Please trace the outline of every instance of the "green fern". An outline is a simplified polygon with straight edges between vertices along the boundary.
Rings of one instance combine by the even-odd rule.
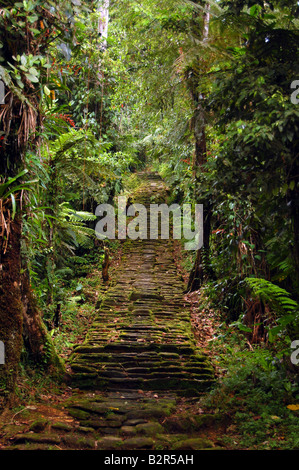
[[[291,294],[284,289],[262,278],[245,278],[245,282],[249,285],[253,292],[264,304],[268,304],[277,315],[276,321],[277,325],[269,330],[269,340],[272,341],[279,333],[287,332],[290,337],[296,336],[298,328],[299,308],[299,304],[291,298]]]
[[[111,160],[107,165],[106,157],[106,152],[109,147],[109,144],[104,145],[98,141],[90,131],[80,130],[72,130],[61,135],[54,141],[50,143],[49,148],[44,148],[44,152],[51,155],[56,177],[60,182],[60,186],[63,185],[76,190],[84,191],[85,197],[94,199],[98,202],[102,202],[103,194],[103,182],[112,181],[116,181],[118,177],[115,173],[115,169]]]
[[[59,207],[57,221],[57,231],[58,231],[61,244],[67,248],[73,254],[75,248],[79,246],[88,247],[91,245],[91,240],[95,237],[95,233],[94,229],[87,227],[86,222],[94,221],[97,217],[93,214],[85,211],[74,211],[71,207],[69,203],[63,202]]]

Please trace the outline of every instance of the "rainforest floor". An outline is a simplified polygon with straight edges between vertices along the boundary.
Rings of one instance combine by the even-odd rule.
[[[0,450],[112,450],[116,451],[139,450],[188,451],[211,450],[285,450],[298,449],[298,408],[292,397],[288,377],[270,366],[267,357],[271,355],[265,346],[251,346],[244,336],[224,322],[222,313],[210,307],[205,289],[186,294],[188,257],[179,240],[147,240],[116,241],[110,254],[109,281],[102,281],[101,266],[96,263],[90,265],[89,273],[79,278],[76,288],[70,293],[72,300],[63,307],[61,325],[51,332],[55,345],[66,366],[66,376],[61,380],[56,380],[51,375],[28,364],[22,365],[13,404],[0,415]],[[150,203],[167,201],[167,187],[157,175],[149,173],[135,193],[136,202],[142,202],[147,208]],[[266,365],[259,371],[256,365],[262,358]]]

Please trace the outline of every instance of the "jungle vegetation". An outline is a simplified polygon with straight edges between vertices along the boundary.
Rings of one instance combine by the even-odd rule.
[[[6,91],[0,110],[0,337],[5,345],[6,362],[0,368],[0,391],[4,403],[15,389],[20,367],[27,363],[56,377],[64,373],[64,365],[53,339],[64,322],[64,306],[71,302],[84,301],[78,279],[86,274],[91,263],[102,264],[105,246],[94,237],[95,209],[98,204],[111,201],[135,178],[136,172],[148,167],[158,172],[170,188],[172,202],[204,205],[204,246],[195,253],[185,253],[185,266],[190,276],[185,290],[203,292],[212,307],[221,311],[223,323],[237,330],[250,346],[267,352],[273,368],[281,368],[290,379],[288,392],[298,397],[297,366],[290,361],[293,341],[299,340],[298,313],[299,291],[299,102],[296,91],[299,87],[298,52],[298,2],[294,0],[164,0],[82,1],[2,0],[0,10],[0,75]],[[110,251],[117,250],[117,244],[107,241]],[[256,356],[262,362],[264,354]],[[77,298],[69,294],[75,290]]]

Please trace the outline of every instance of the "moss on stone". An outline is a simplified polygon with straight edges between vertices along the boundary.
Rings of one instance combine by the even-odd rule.
[[[60,437],[54,434],[50,434],[30,433],[24,433],[26,434],[21,434],[17,435],[14,439],[16,443],[22,443],[26,442],[33,443],[42,443],[55,444],[59,444],[61,439],[60,438]]]
[[[213,442],[207,439],[201,438],[191,438],[180,441],[179,441],[173,445],[173,450],[198,450],[209,449],[213,448]]]
[[[150,423],[145,423],[136,425],[136,431],[141,434],[143,434],[147,436],[154,436],[158,434],[163,433],[164,430],[162,425],[160,423],[156,422],[148,422]]]
[[[135,437],[127,439],[123,442],[123,444],[122,448],[125,449],[137,450],[140,449],[152,449],[154,446],[154,442],[152,438],[146,437]]]
[[[123,440],[119,437],[115,436],[107,436],[98,440],[96,444],[97,448],[97,449],[104,450],[116,450],[121,448],[123,444]]]
[[[62,422],[55,422],[51,424],[51,428],[54,429],[63,431],[68,432],[72,431],[73,429],[73,428],[70,424]]]
[[[29,430],[35,432],[39,432],[43,431],[46,427],[48,423],[48,420],[43,418],[39,418],[31,424]]]
[[[96,445],[96,441],[92,438],[88,438],[78,437],[74,435],[67,435],[62,437],[62,439],[65,444],[69,447],[76,449],[95,449]]]

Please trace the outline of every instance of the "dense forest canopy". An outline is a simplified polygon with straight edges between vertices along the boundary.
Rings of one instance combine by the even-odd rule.
[[[60,374],[65,369],[52,338],[64,321],[63,310],[68,301],[70,285],[75,285],[80,296],[79,276],[88,272],[88,262],[103,264],[107,245],[113,253],[115,245],[98,241],[94,234],[97,204],[112,202],[140,170],[150,167],[161,175],[170,188],[170,202],[200,204],[204,207],[204,245],[198,252],[184,254],[189,277],[186,292],[203,291],[215,309],[222,310],[224,322],[238,326],[251,344],[264,345],[286,359],[285,369],[296,373],[296,366],[289,361],[292,341],[298,340],[299,264],[299,168],[298,40],[299,8],[296,0],[187,0],[61,1],[26,0],[17,2],[3,0],[0,9],[0,74],[5,94],[0,110],[0,339],[5,345],[6,360],[0,371],[0,393],[6,399],[15,387],[20,365],[30,359],[37,367]]]

